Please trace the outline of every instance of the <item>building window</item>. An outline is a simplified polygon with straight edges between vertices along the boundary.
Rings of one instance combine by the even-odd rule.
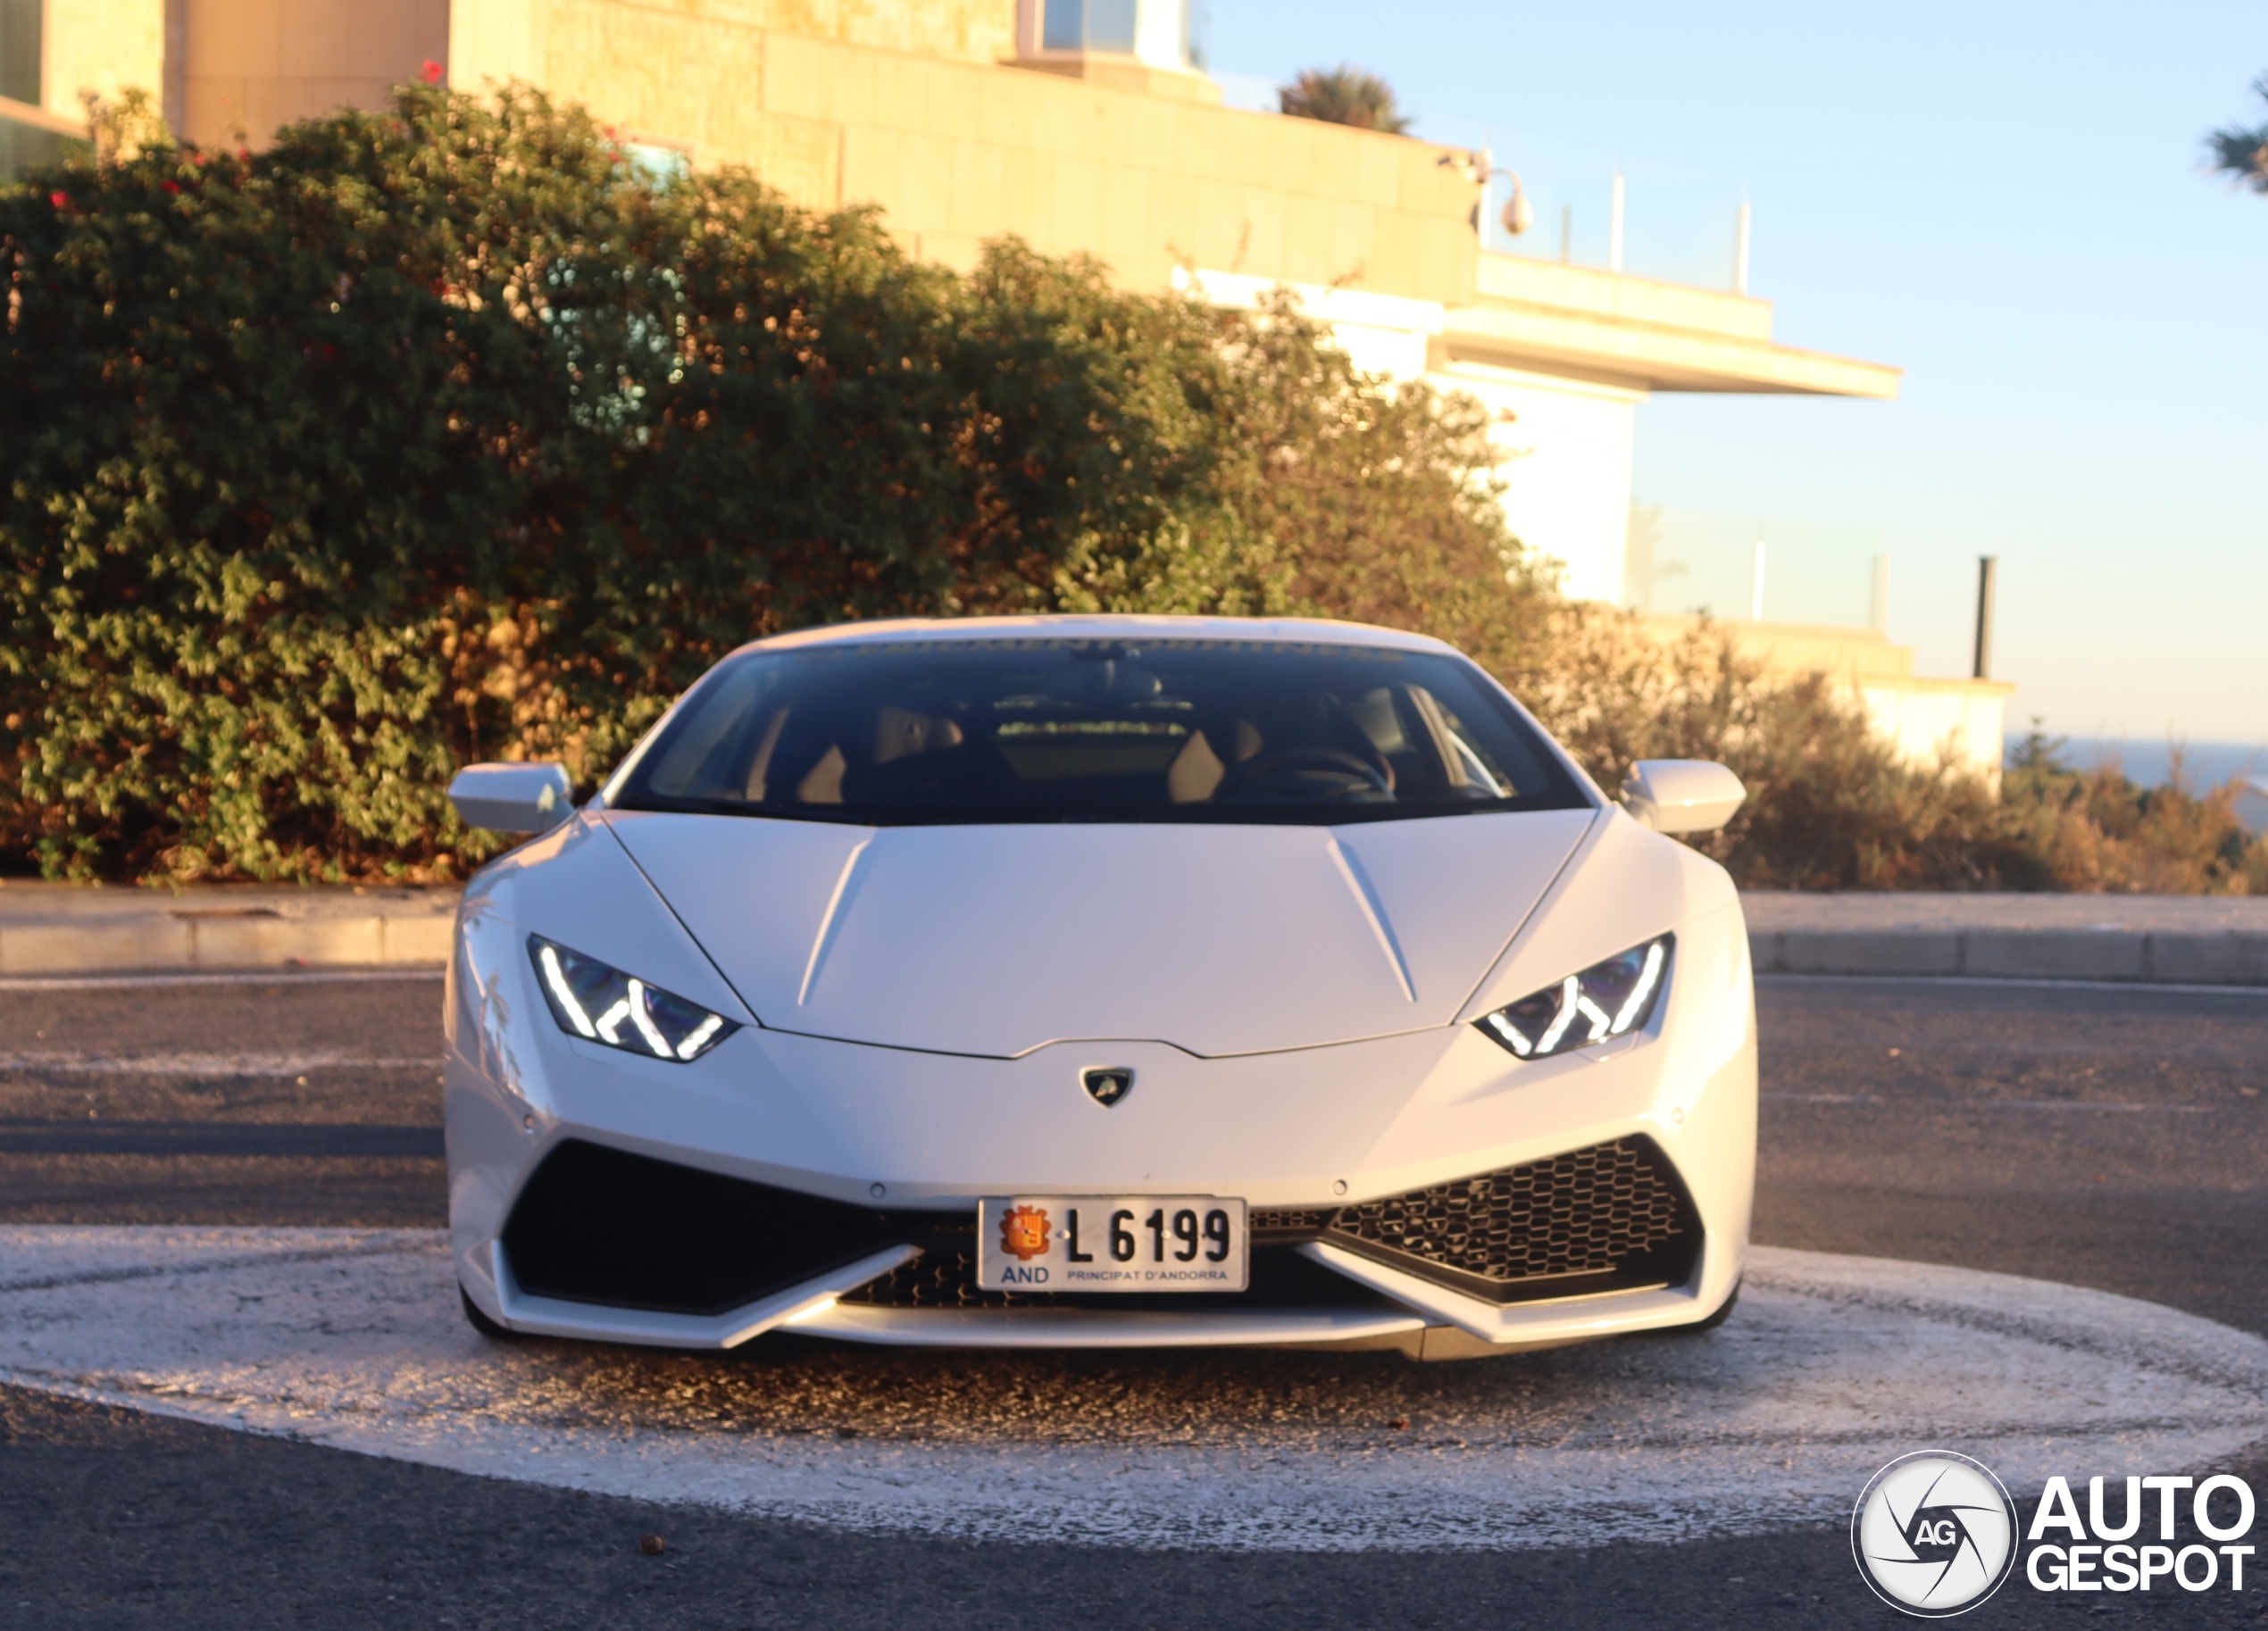
[[[1042,42],[1043,49],[1134,54],[1136,46],[1138,0],[1046,0]],[[1149,0],[1154,5],[1164,0]]]
[[[0,96],[36,106],[42,101],[41,69],[44,0],[0,0]]]
[[[43,0],[0,0],[0,96],[38,110],[42,101]],[[27,169],[54,164],[85,150],[85,145],[52,128],[63,122],[48,118],[37,124],[0,115],[0,182],[13,181]]]

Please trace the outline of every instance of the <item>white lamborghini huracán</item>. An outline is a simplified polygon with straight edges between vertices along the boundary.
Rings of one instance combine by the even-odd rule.
[[[1751,1210],[1755,1117],[1755,1004],[1742,911],[1724,870],[1666,835],[1722,826],[1743,792],[1721,765],[1651,761],[1610,802],[1505,691],[1452,648],[1418,636],[1326,622],[1096,617],[867,623],[767,639],[732,653],[689,690],[580,810],[556,765],[475,765],[449,791],[469,824],[536,836],[478,873],[464,896],[448,978],[446,1096],[454,1255],[471,1316],[485,1329],[694,1348],[730,1346],[775,1328],[868,1343],[1021,1347],[1295,1344],[1389,1347],[1427,1356],[1538,1347],[1721,1319],[1739,1286]]]

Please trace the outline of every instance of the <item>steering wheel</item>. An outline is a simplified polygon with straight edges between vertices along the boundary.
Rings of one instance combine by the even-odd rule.
[[[1230,767],[1223,776],[1219,791],[1225,793],[1251,782],[1284,772],[1305,769],[1357,775],[1368,782],[1372,792],[1391,795],[1395,787],[1392,766],[1380,756],[1376,762],[1341,750],[1327,748],[1295,748],[1259,755]]]

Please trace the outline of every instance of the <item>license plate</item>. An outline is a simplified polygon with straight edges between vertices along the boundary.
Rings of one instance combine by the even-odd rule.
[[[1248,1287],[1249,1261],[1246,1204],[1240,1198],[1147,1196],[1023,1196],[983,1199],[979,1207],[978,1286],[988,1290],[1096,1293],[1240,1292]]]

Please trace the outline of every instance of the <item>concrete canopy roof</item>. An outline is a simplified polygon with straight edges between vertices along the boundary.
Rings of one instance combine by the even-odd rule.
[[[1752,297],[1519,256],[1487,253],[1479,258],[1475,304],[1447,309],[1437,344],[1445,358],[1523,368],[1639,390],[1806,394],[1889,399],[1897,395],[1903,371],[1895,367],[1780,345],[1771,339],[1771,303]]]

